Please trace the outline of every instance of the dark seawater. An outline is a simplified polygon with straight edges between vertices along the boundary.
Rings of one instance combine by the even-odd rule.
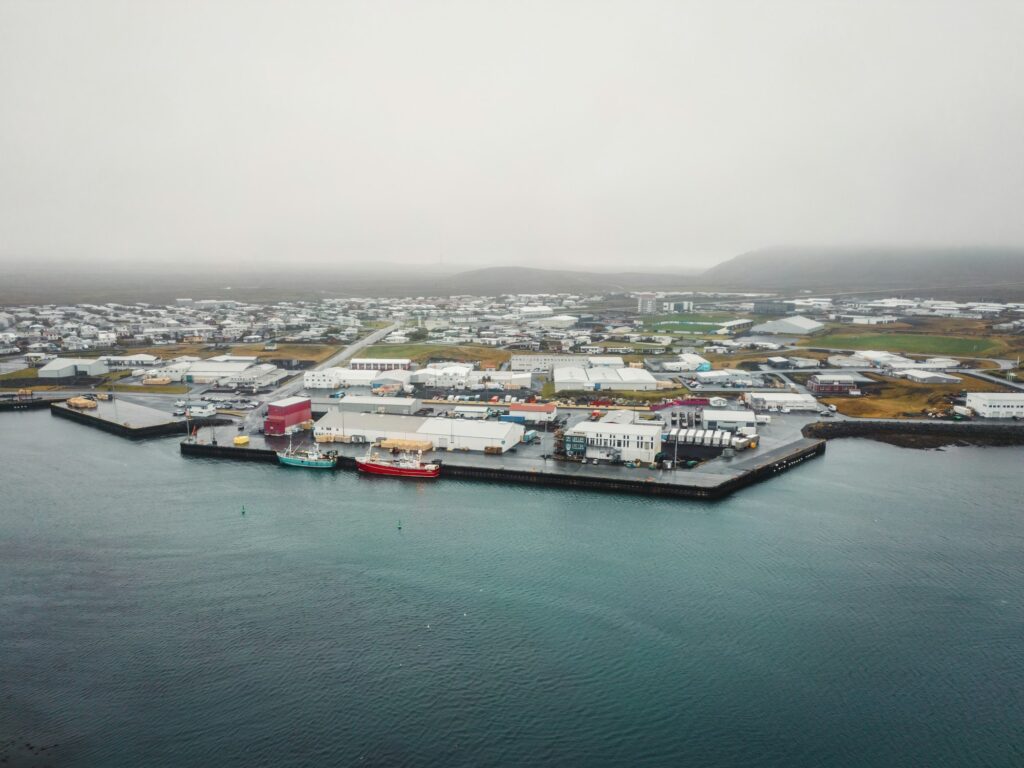
[[[176,440],[130,443],[37,412],[0,415],[0,755],[11,765],[100,766],[570,766],[1024,766],[1024,450],[1011,448],[917,452],[865,441],[834,441],[824,457],[718,504],[444,481],[431,485],[179,457]]]

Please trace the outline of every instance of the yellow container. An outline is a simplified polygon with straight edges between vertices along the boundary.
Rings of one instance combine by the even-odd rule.
[[[248,436],[244,435],[240,435],[233,438],[233,443],[237,446],[244,446],[249,444],[250,440]]]

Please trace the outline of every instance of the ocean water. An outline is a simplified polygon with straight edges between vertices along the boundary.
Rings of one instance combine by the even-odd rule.
[[[1002,448],[916,452],[865,441],[833,441],[824,457],[722,502],[705,503],[450,481],[425,484],[179,457],[175,439],[132,443],[37,412],[0,415],[0,753],[9,765],[100,766],[1022,766],[1024,758],[1024,449]]]

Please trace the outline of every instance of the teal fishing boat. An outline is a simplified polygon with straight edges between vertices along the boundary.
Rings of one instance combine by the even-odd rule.
[[[321,452],[317,446],[311,448],[295,449],[290,444],[287,450],[277,452],[278,460],[282,465],[318,469],[332,469],[336,466],[338,458],[336,451]]]

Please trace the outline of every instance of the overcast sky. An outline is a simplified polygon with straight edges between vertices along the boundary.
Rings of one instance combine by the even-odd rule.
[[[632,269],[706,264],[761,246],[805,243],[1024,244],[1024,2],[904,0],[834,2],[530,1],[202,2],[0,0],[0,260],[96,257],[152,263],[238,258],[331,260],[340,263],[514,264]]]

